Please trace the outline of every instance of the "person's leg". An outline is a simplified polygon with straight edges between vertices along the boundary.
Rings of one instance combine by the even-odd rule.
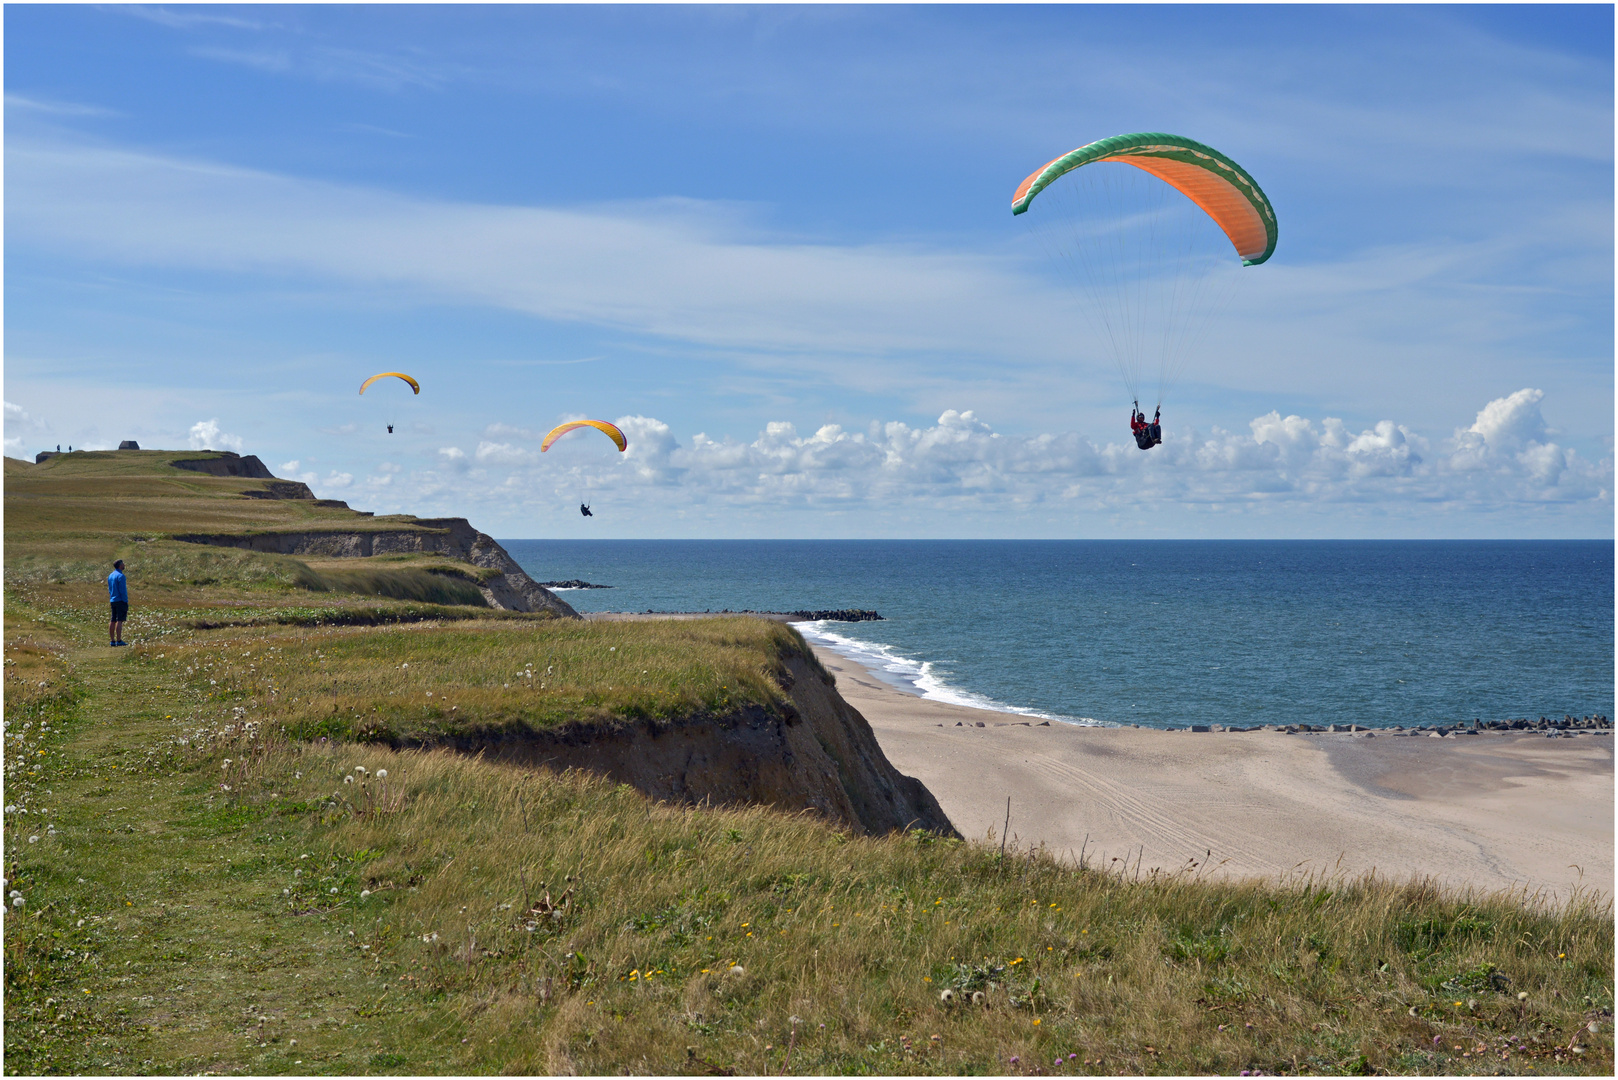
[[[117,644],[119,629],[119,624],[115,619],[109,620],[109,644]]]
[[[123,620],[113,623],[113,638],[114,642],[121,645],[123,644],[121,635],[124,624]]]

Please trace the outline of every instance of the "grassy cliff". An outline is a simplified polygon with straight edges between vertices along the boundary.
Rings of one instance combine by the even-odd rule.
[[[1208,882],[1192,866],[1175,873],[1079,871],[1038,853],[911,834],[863,838],[808,815],[654,804],[623,784],[502,766],[471,754],[391,749],[385,739],[782,707],[781,662],[802,646],[787,628],[751,620],[593,625],[404,597],[316,590],[303,575],[338,570],[287,557],[175,544],[166,533],[278,527],[292,514],[351,527],[342,510],[242,498],[243,479],[132,473],[99,490],[64,458],[40,467],[6,462],[5,705],[5,1067],[12,1073],[1019,1073],[1612,1073],[1612,910],[1600,897],[1547,911],[1512,896],[1458,896],[1418,883],[1314,881],[1285,886]],[[128,650],[105,647],[104,565],[120,554],[130,562],[133,607]]]

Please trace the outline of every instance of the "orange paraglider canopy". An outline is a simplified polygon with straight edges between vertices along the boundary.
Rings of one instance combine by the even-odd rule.
[[[547,451],[558,438],[574,430],[587,427],[596,429],[607,435],[616,445],[620,453],[627,450],[627,440],[623,432],[616,426],[608,422],[587,419],[568,422],[557,426],[547,433],[542,442],[541,451]]]
[[[385,372],[374,375],[363,382],[358,393],[362,395],[369,386],[381,379],[391,377],[399,378],[411,386],[413,393],[419,395],[420,389],[419,383],[412,377],[406,374],[398,372]]]

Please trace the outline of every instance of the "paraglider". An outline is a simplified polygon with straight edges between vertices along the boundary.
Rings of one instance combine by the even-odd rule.
[[[1278,236],[1276,212],[1254,178],[1231,158],[1205,144],[1179,136],[1152,132],[1120,135],[1095,141],[1054,159],[1025,178],[1015,191],[1011,211],[1026,218],[1051,256],[1068,268],[1100,345],[1111,354],[1135,406],[1131,413],[1131,429],[1141,450],[1161,444],[1161,404],[1197,351],[1208,322],[1227,304],[1235,286],[1233,247],[1241,266],[1259,266],[1273,255]],[[1151,423],[1138,405],[1141,387],[1156,375],[1157,407]]]
[[[555,427],[544,436],[540,448],[542,453],[548,451],[554,442],[573,431],[585,428],[591,428],[601,432],[611,439],[619,452],[625,452],[627,448],[627,440],[623,432],[615,425],[605,421],[586,419],[566,422]],[[581,498],[579,509],[582,517],[595,517],[586,499]]]
[[[399,372],[383,372],[372,376],[364,381],[360,388],[359,393],[363,396],[367,388],[379,380],[386,378],[397,378],[402,380],[411,387],[413,395],[420,395],[420,386],[416,379],[406,374]],[[388,434],[394,433],[394,423],[390,422],[386,425]]]
[[[1138,400],[1131,411],[1130,429],[1140,449],[1145,450],[1161,443],[1160,406],[1155,414],[1151,422],[1147,422],[1146,415],[1139,409]]]

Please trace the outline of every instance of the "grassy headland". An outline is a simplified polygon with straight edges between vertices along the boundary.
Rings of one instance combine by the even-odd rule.
[[[7,462],[5,890],[24,900],[5,915],[6,1070],[25,1073],[908,1072],[1044,1074],[1230,1072],[1612,1073],[1613,937],[1611,903],[1594,897],[1544,911],[1511,896],[1465,896],[1397,882],[1224,883],[1183,873],[1077,870],[1042,854],[912,835],[864,839],[802,814],[655,805],[631,789],[584,775],[534,773],[442,751],[394,750],[379,740],[780,708],[779,663],[803,647],[790,629],[750,619],[595,625],[383,596],[312,592],[293,558],[175,544],[146,524],[138,538],[86,507],[55,546],[55,511],[13,514],[12,462]],[[127,650],[105,648],[104,562],[129,559],[135,606]],[[172,531],[231,528],[192,503]]]

